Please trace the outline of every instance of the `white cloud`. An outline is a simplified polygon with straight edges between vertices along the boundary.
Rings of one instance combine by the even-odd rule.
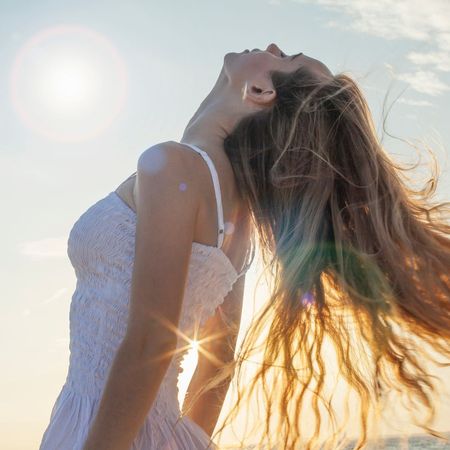
[[[450,52],[440,51],[433,52],[428,52],[424,53],[416,52],[409,52],[406,56],[406,58],[416,65],[430,66],[434,66],[435,70],[446,71],[446,72],[450,71]]]
[[[51,295],[43,300],[36,303],[36,306],[40,308],[45,306],[59,299],[65,295],[68,291],[68,287],[64,287],[57,290]],[[22,315],[25,316],[30,316],[35,310],[34,305],[35,303],[33,299],[33,309],[29,308],[28,306],[22,310]]]
[[[441,81],[437,78],[436,74],[430,71],[418,71],[414,72],[406,73],[401,73],[395,76],[400,80],[404,81],[409,84],[412,88],[418,92],[434,96],[441,94],[445,91],[450,90],[450,87]]]
[[[61,298],[63,294],[65,294],[68,290],[68,288],[64,287],[59,289],[55,292],[49,297],[45,299],[40,302],[43,305],[45,305]]]
[[[426,100],[417,100],[405,98],[400,97],[397,101],[400,103],[403,103],[408,105],[417,106],[434,106],[432,103]]]
[[[314,3],[348,17],[348,20],[340,17],[326,22],[325,26],[350,30],[379,37],[388,40],[399,39],[417,41],[421,43],[422,51],[411,51],[405,57],[416,66],[421,66],[417,72],[398,74],[397,78],[410,84],[411,88],[422,93],[432,95],[438,95],[450,89],[450,86],[439,79],[434,71],[450,72],[450,0],[399,0],[395,1],[387,0],[293,0],[300,3]]]
[[[324,6],[328,9],[349,15],[351,19],[347,23],[333,21],[333,27],[339,23],[343,29],[351,28],[358,31],[389,39],[411,39],[425,41],[438,41],[437,33],[443,33],[448,35],[450,28],[450,2],[446,0],[408,0],[399,0],[395,2],[388,0],[294,0],[300,3],[315,3]]]
[[[67,257],[67,237],[62,237],[58,238],[47,238],[35,241],[31,241],[27,242],[19,243],[18,248],[20,253],[31,258],[31,259],[38,260],[53,258]]]

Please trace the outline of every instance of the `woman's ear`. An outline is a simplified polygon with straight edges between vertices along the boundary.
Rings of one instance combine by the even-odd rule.
[[[250,101],[258,105],[263,106],[268,106],[273,102],[276,97],[276,93],[274,88],[272,84],[268,79],[267,81],[261,80],[247,80],[244,85],[243,90],[242,88],[243,93],[242,97],[243,101]]]

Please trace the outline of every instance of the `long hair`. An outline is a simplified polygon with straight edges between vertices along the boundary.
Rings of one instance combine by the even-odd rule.
[[[377,137],[369,108],[357,83],[348,75],[340,73],[327,80],[319,80],[303,66],[292,73],[270,72],[277,95],[274,105],[241,119],[224,141],[224,148],[231,162],[240,192],[251,216],[265,269],[271,276],[270,296],[257,316],[253,318],[233,361],[220,367],[216,376],[198,392],[192,400],[226,380],[236,382],[238,397],[213,438],[236,416],[246,395],[250,397],[256,387],[262,388],[264,405],[258,414],[266,414],[258,448],[277,437],[275,449],[318,449],[324,418],[328,417],[327,439],[320,448],[337,449],[345,421],[336,422],[336,411],[332,403],[334,390],[325,398],[325,375],[329,376],[329,356],[323,355],[327,344],[337,360],[337,379],[344,380],[359,402],[353,412],[358,412],[359,436],[354,448],[363,448],[368,441],[370,420],[380,418],[389,395],[394,391],[406,394],[409,410],[427,411],[427,418],[416,423],[429,434],[444,437],[431,427],[434,419],[436,386],[425,366],[426,360],[446,367],[449,363],[437,361],[432,354],[450,356],[450,226],[448,222],[448,202],[432,203],[431,197],[436,187],[436,173],[426,187],[415,190],[407,185],[406,168],[390,159]],[[258,349],[262,351],[262,360],[250,382],[240,382],[242,366]],[[271,432],[275,412],[279,418]],[[313,412],[313,423],[306,416]]]

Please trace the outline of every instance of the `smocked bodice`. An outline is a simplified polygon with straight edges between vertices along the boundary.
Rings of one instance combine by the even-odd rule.
[[[99,397],[106,381],[108,372],[116,351],[122,340],[126,330],[135,244],[136,213],[114,191],[86,210],[74,224],[69,235],[67,252],[76,274],[77,281],[70,308],[70,361],[67,382],[75,391],[94,397]],[[179,323],[179,329],[190,338],[194,338],[195,329],[202,326],[224,299],[238,276],[231,262],[220,248],[193,242],[185,291]],[[188,349],[176,353],[172,360],[152,409],[165,414],[179,415],[177,381],[181,360]],[[177,348],[185,348],[187,343],[178,336]]]

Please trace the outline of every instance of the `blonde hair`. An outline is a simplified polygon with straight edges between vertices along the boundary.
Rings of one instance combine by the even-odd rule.
[[[264,394],[265,427],[259,444],[275,435],[279,439],[275,448],[308,450],[319,447],[319,436],[323,415],[318,406],[321,401],[334,427],[320,449],[337,449],[340,430],[335,430],[335,410],[323,390],[328,364],[322,353],[322,344],[327,338],[336,352],[339,374],[358,395],[360,434],[354,448],[361,449],[368,441],[368,428],[371,411],[378,418],[390,391],[406,392],[410,400],[410,411],[415,399],[428,411],[428,419],[418,424],[430,434],[442,437],[431,425],[435,415],[433,377],[424,369],[426,360],[445,366],[450,364],[435,361],[429,352],[434,351],[448,358],[450,338],[450,246],[447,202],[432,204],[430,198],[437,186],[435,172],[424,189],[416,191],[406,185],[405,168],[390,159],[377,137],[369,108],[356,82],[348,75],[342,73],[321,81],[302,66],[292,73],[270,72],[278,96],[271,107],[243,118],[224,140],[224,148],[232,164],[239,189],[251,215],[265,268],[272,277],[270,296],[260,314],[254,318],[233,361],[220,367],[217,374],[191,401],[226,380],[232,379],[238,387],[238,398],[213,438],[236,416],[246,395],[250,396],[256,387],[262,387]],[[240,382],[242,365],[259,347],[255,344],[266,329],[263,345],[263,360],[251,382]],[[306,437],[302,412],[309,405],[315,417],[313,436]],[[276,411],[280,417],[275,430],[270,433],[271,416]],[[305,392],[313,393],[310,403],[305,406]],[[276,389],[267,384],[269,375],[276,381]]]

